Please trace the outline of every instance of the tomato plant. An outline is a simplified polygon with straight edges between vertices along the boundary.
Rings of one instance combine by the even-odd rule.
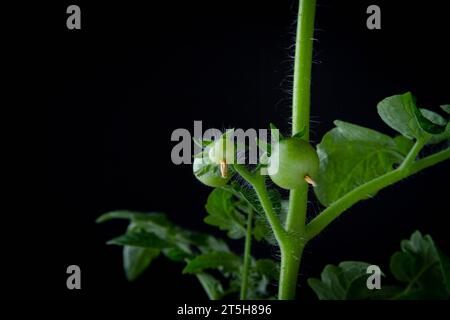
[[[244,251],[242,255],[232,251],[224,240],[184,229],[171,223],[166,216],[158,213],[141,213],[115,210],[100,217],[99,222],[117,218],[131,220],[126,234],[113,239],[109,243],[124,246],[123,257],[127,277],[132,280],[138,277],[156,257],[162,255],[174,261],[186,264],[183,273],[196,276],[210,298],[218,299],[239,293],[240,299],[255,299],[274,298],[268,287],[269,282],[278,282],[277,299],[294,299],[301,260],[305,246],[331,223],[355,204],[377,194],[383,189],[429,167],[450,159],[450,142],[449,104],[441,107],[447,118],[433,111],[418,107],[413,95],[409,92],[388,97],[377,105],[378,114],[385,123],[398,133],[392,137],[377,131],[337,119],[334,128],[324,135],[320,143],[314,148],[309,141],[310,111],[310,91],[314,21],[316,0],[301,0],[299,6],[299,18],[297,26],[293,89],[291,137],[284,138],[277,144],[270,147],[269,170],[276,160],[278,169],[269,176],[276,186],[289,190],[288,199],[284,199],[276,187],[256,168],[235,162],[236,154],[224,136],[214,142],[206,141],[202,153],[205,162],[195,157],[193,168],[195,177],[208,186],[214,187],[207,200],[205,222],[226,232],[230,239],[244,239]],[[429,295],[444,299],[450,296],[448,259],[437,248],[432,239],[417,232],[407,241],[402,242],[401,250],[393,255],[390,268],[394,277],[407,287],[398,286],[378,292],[377,296],[371,296],[360,288],[367,264],[359,262],[344,262],[336,266],[327,266],[322,273],[322,279],[310,279],[309,283],[320,299],[373,298],[403,299],[423,297]],[[267,245],[278,247],[281,255],[280,262],[270,258],[256,259],[252,254],[252,241],[264,241]],[[312,187],[324,210],[311,219],[307,219],[308,190]],[[426,148],[428,156],[421,156]],[[221,277],[214,273],[210,270],[217,270]]]

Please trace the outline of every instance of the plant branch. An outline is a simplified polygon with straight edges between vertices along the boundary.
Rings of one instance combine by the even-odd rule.
[[[244,257],[242,275],[240,298],[242,300],[247,300],[248,282],[249,270],[250,266],[251,258],[252,231],[253,217],[253,211],[254,210],[250,209],[248,214],[247,225],[246,236],[245,240]]]
[[[400,169],[404,169],[410,166],[415,160],[420,151],[428,140],[429,140],[429,137],[425,137],[425,138],[417,140],[402,163],[400,166]]]
[[[380,190],[401,180],[424,169],[450,158],[450,149],[446,149],[419,160],[409,165],[409,167],[404,168],[400,167],[394,170],[368,182],[354,189],[332,204],[323,211],[306,226],[306,236],[308,240],[313,238],[318,234],[341,214],[350,207],[361,200],[364,199]]]
[[[416,173],[424,169],[429,167],[446,160],[450,158],[450,148],[448,148],[421,159],[417,161],[413,164],[411,166],[409,169],[411,175]]]
[[[243,166],[239,164],[234,164],[234,168],[238,174],[242,176],[254,189],[257,195],[259,200],[268,220],[271,227],[273,231],[280,248],[284,246],[286,237],[286,233],[278,217],[274,211],[272,203],[268,195],[267,190],[265,183],[265,177],[260,175],[255,175],[250,172]]]

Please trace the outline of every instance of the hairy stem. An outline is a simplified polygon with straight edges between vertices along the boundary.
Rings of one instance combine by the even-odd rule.
[[[253,210],[250,209],[247,220],[247,226],[245,242],[244,255],[241,286],[240,297],[241,300],[247,300],[248,282],[249,270],[250,266],[251,258],[252,231],[253,217]]]
[[[310,95],[313,39],[316,0],[300,0],[298,12],[298,17],[296,37],[293,92],[292,111],[292,136],[305,129],[303,139],[309,140]],[[281,248],[281,264],[278,299],[291,299],[295,298],[297,278],[304,243],[299,240],[304,232],[307,208],[308,185],[305,181],[300,187],[290,192],[288,215],[286,219],[286,229],[288,234],[292,236],[289,241],[292,242],[285,249]]]
[[[290,300],[295,298],[297,283],[298,274],[302,255],[305,243],[301,243],[300,245],[292,245],[288,244],[282,251],[282,256],[280,270],[280,281],[279,288],[278,299],[283,300]]]
[[[267,190],[265,183],[265,177],[258,175],[254,175],[250,172],[243,166],[235,163],[234,168],[238,174],[242,176],[254,189],[256,193],[274,234],[280,248],[283,247],[286,241],[286,233],[278,217],[273,209],[272,203],[268,195]]]
[[[310,90],[311,74],[314,24],[316,0],[300,0],[298,11],[298,18],[296,34],[295,56],[294,67],[293,92],[292,127],[292,135],[306,128],[304,139],[309,140],[309,126],[310,104]]]
[[[446,149],[412,163],[407,167],[400,166],[400,167],[362,185],[354,189],[332,204],[323,211],[308,224],[306,228],[306,236],[308,240],[314,237],[318,234],[328,225],[350,207],[361,200],[380,190],[424,169],[450,158],[450,149]],[[417,150],[413,152],[418,152],[421,150]]]

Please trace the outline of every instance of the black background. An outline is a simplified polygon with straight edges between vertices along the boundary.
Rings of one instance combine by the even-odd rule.
[[[11,187],[22,195],[5,217],[2,290],[13,296],[46,297],[85,297],[206,298],[194,277],[181,275],[182,266],[159,258],[136,283],[128,283],[123,274],[120,247],[105,246],[105,241],[123,232],[127,225],[118,221],[96,226],[95,218],[108,210],[121,209],[166,212],[174,222],[189,228],[225,236],[201,221],[205,215],[204,204],[210,190],[193,179],[190,166],[174,166],[170,160],[172,130],[185,127],[193,133],[193,120],[202,120],[204,127],[266,128],[271,121],[285,132],[289,132],[292,62],[296,9],[295,1],[272,1],[202,1],[152,3],[75,1],[41,6],[41,24],[37,25],[29,42],[34,60],[33,85],[40,90],[33,105],[18,109],[26,123],[34,123],[22,131],[30,140],[21,148],[28,155],[21,180]],[[318,1],[315,38],[312,89],[312,143],[318,143],[323,134],[332,128],[333,119],[355,122],[394,135],[376,114],[376,103],[390,95],[412,91],[421,106],[438,111],[438,105],[450,102],[448,39],[449,35],[448,13],[441,0],[415,4],[409,1]],[[299,299],[314,299],[304,280],[311,276],[318,276],[325,265],[346,260],[361,260],[377,264],[387,271],[390,254],[399,248],[399,242],[417,229],[431,234],[443,251],[450,255],[448,215],[448,163],[443,163],[381,192],[373,199],[356,205],[307,246],[302,264],[299,286]],[[80,265],[82,272],[82,291],[69,291],[66,287],[66,267],[71,264]],[[66,29],[66,9],[69,4],[79,4],[82,14],[82,30]],[[366,7],[378,3],[382,12],[382,30],[366,29]],[[277,249],[259,246],[257,254],[278,257]],[[321,206],[311,197],[310,216],[317,214]],[[233,249],[242,250],[241,243],[233,241]]]

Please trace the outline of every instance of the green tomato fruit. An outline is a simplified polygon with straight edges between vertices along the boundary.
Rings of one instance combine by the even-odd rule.
[[[232,174],[228,173],[226,178],[223,178],[220,171],[220,167],[209,160],[208,157],[204,157],[203,162],[201,158],[195,158],[193,164],[193,171],[195,176],[199,181],[208,186],[213,187],[218,187],[226,185],[231,178]],[[205,167],[210,166],[209,169]]]
[[[319,158],[314,148],[306,141],[296,138],[288,138],[281,141],[272,148],[272,153],[269,162],[268,172],[273,182],[280,187],[286,189],[295,189],[305,183],[305,178],[313,182],[318,172],[319,164]]]
[[[224,135],[219,139],[210,147],[209,152],[209,157],[212,162],[216,164],[222,164],[224,163],[229,164],[233,164],[235,159],[235,146],[231,140]]]

